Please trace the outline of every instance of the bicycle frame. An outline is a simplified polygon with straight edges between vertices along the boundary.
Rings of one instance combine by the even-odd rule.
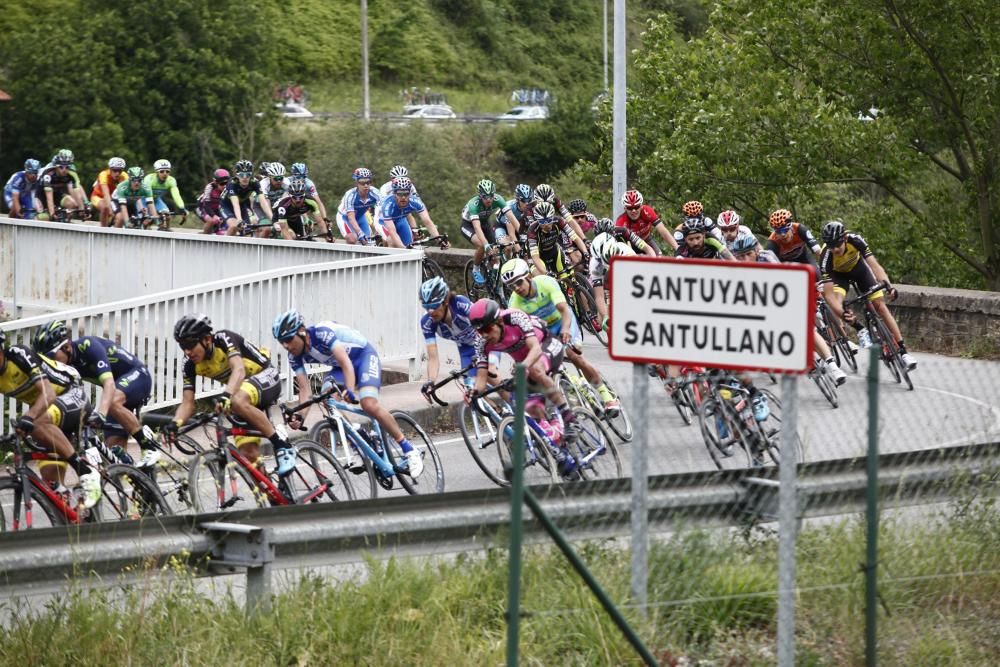
[[[224,453],[226,460],[226,468],[236,463],[249,473],[257,484],[256,488],[263,491],[273,505],[288,505],[292,502],[272,481],[269,477],[265,475],[242,454],[228,436],[263,437],[260,432],[250,429],[232,426],[228,428],[222,425],[220,417],[215,417],[216,448]],[[220,507],[224,508],[227,502],[233,502],[236,498],[235,480],[233,480],[233,497],[228,501],[224,501],[221,487],[219,491]]]
[[[344,451],[345,468],[351,465],[353,454],[347,445],[348,441],[361,451],[372,463],[382,478],[390,479],[396,475],[398,469],[389,459],[388,449],[383,447],[381,454],[377,452],[360,433],[360,428],[344,416],[344,412],[358,415],[370,420],[377,438],[381,440],[383,436],[380,426],[376,420],[371,418],[363,410],[329,398],[321,403],[326,413],[325,418],[335,423]],[[350,428],[345,428],[346,423]]]

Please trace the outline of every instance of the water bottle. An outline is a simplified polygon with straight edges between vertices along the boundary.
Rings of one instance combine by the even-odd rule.
[[[871,347],[872,343],[870,334],[867,328],[863,328],[858,331],[858,338],[859,346],[863,349],[867,349]]]

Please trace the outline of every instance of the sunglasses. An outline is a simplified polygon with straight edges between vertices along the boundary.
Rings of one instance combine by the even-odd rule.
[[[183,351],[187,351],[192,349],[200,343],[200,339],[187,340],[179,341],[179,345]]]
[[[228,184],[229,180],[230,179],[216,179],[215,182],[218,185],[224,185]]]
[[[158,173],[163,174],[169,174],[170,172],[170,170],[166,169],[162,169],[158,170]]]
[[[238,178],[249,178],[253,176],[252,172],[238,172],[237,175]]]
[[[625,209],[627,211],[637,211],[641,209],[641,207],[639,206],[626,206]]]
[[[524,278],[518,278],[506,284],[515,287],[517,287],[523,284],[528,283],[528,279]]]
[[[69,167],[69,165],[64,165],[60,164],[62,165],[56,165],[57,169],[68,169]]]
[[[358,180],[357,183],[359,185],[366,186],[370,186],[372,182],[371,180]]]
[[[438,309],[444,302],[439,303],[426,303],[422,304],[423,308],[428,311],[433,311]]]
[[[587,217],[587,213],[576,213],[578,214],[574,214],[571,216],[575,219],[584,219]]]
[[[305,195],[290,195],[294,202],[295,201],[301,201],[305,199]]]
[[[791,230],[791,226],[787,224],[787,226],[782,227],[775,230],[777,234],[784,234]]]
[[[110,168],[111,173],[112,172],[119,173],[123,171],[123,169],[119,168]]]

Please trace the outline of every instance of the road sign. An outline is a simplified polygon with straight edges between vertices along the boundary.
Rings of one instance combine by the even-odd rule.
[[[815,301],[815,276],[813,267],[801,264],[772,264],[623,256],[613,257],[609,273],[611,286],[609,352],[613,359],[645,363],[671,363],[722,368],[787,372],[807,372],[812,366]]]

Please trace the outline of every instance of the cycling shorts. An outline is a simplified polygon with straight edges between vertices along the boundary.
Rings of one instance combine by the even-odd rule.
[[[160,213],[166,212],[175,213],[179,210],[172,206],[166,202],[163,196],[158,196],[153,199],[154,206],[157,212]]]
[[[375,349],[369,344],[362,351],[358,358],[353,363],[359,398],[378,397],[381,384],[381,365],[379,356]],[[333,366],[323,381],[335,380],[341,387],[345,386],[343,371],[339,366]]]
[[[550,375],[559,369],[563,360],[564,352],[565,348],[558,338],[549,337],[543,344],[543,353],[539,360],[542,365],[546,374]]]
[[[488,242],[492,244],[500,242],[508,237],[506,225],[499,224],[491,222],[487,222],[482,225],[483,232],[486,237]],[[463,219],[461,226],[461,234],[471,243],[476,236],[474,227],[472,222]]]
[[[834,292],[841,295],[846,295],[853,282],[858,294],[863,294],[876,285],[877,281],[870,267],[863,261],[859,261],[848,273],[833,273],[829,279],[822,282],[831,282],[835,285]],[[880,290],[875,292],[868,297],[869,302],[884,297],[884,291]]]
[[[82,419],[90,410],[86,395],[82,386],[73,386],[57,397],[55,401],[47,408],[46,413],[53,424],[57,426],[68,438],[75,439],[82,423]]]
[[[131,411],[135,412],[148,402],[152,389],[152,380],[147,368],[137,368],[116,380],[115,387],[126,396],[125,407]],[[125,436],[129,435],[124,428],[113,419],[109,415],[103,429],[105,437],[116,436]]]
[[[252,405],[264,411],[274,404],[280,396],[281,386],[280,377],[276,366],[269,366],[258,373],[244,380],[238,389],[249,396]]]
[[[231,219],[235,219],[236,217],[231,201],[224,201],[220,203],[220,208],[221,216],[224,221]],[[245,223],[250,221],[250,207],[248,203],[244,202],[240,202],[240,210],[242,215],[242,219]]]
[[[371,218],[370,213],[366,212],[367,213],[357,220],[358,226],[364,236],[371,238],[372,236]],[[338,212],[336,219],[337,224],[342,236],[346,237],[348,232],[353,233],[353,229],[350,225],[347,215]]]
[[[571,327],[570,332],[571,338],[569,344],[575,347],[582,345],[582,333],[577,319],[574,313],[570,313],[571,317]],[[562,322],[560,321],[553,324],[548,327],[549,332],[556,338],[560,338],[562,331]]]
[[[35,199],[33,191],[22,191],[18,193],[18,198],[20,203],[22,216],[26,219],[32,219],[38,213],[35,209]],[[4,199],[5,211],[12,211],[13,197],[12,192],[4,190]]]

